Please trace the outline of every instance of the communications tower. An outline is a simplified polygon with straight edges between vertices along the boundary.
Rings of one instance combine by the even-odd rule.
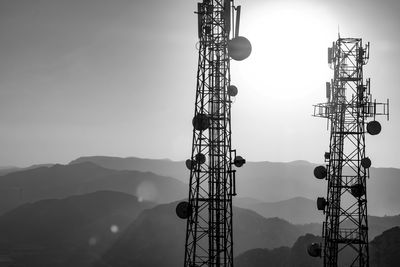
[[[235,6],[232,0],[204,0],[198,4],[198,23],[199,51],[195,107],[193,121],[193,136],[191,156],[186,162],[186,166],[190,170],[189,191],[188,201],[182,202],[177,205],[176,212],[179,218],[187,219],[184,266],[188,267],[211,266],[233,266],[232,196],[236,195],[234,166],[240,167],[246,162],[243,158],[236,155],[236,151],[231,149],[231,109],[232,101],[238,93],[237,87],[231,85],[230,68],[230,58],[241,61],[251,54],[251,44],[246,38],[239,36],[240,6]]]
[[[376,135],[381,132],[381,124],[374,119],[378,115],[385,115],[389,120],[389,100],[385,103],[378,103],[372,99],[370,91],[370,79],[363,80],[363,67],[369,60],[369,42],[364,46],[360,38],[339,38],[328,50],[328,62],[334,71],[333,81],[326,83],[326,92],[327,102],[314,105],[314,116],[327,118],[330,126],[330,142],[329,151],[324,154],[326,165],[315,167],[314,172],[315,177],[319,179],[326,179],[328,183],[326,199],[320,196],[317,200],[317,208],[324,212],[326,216],[322,231],[323,245],[312,243],[308,248],[308,253],[312,256],[323,256],[324,267],[333,267],[342,266],[344,258],[340,256],[345,254],[352,259],[350,266],[356,267],[369,267],[367,204],[367,183],[371,161],[366,153],[365,144],[365,134]]]

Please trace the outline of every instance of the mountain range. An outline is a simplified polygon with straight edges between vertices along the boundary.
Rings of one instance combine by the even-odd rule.
[[[188,187],[187,182],[189,172],[183,162],[134,158],[123,158],[99,156],[78,158],[67,165],[54,164],[36,165],[23,169],[18,169],[0,177],[0,214],[21,204],[42,199],[63,197],[100,190],[112,190],[124,192],[135,195],[142,194],[139,197],[161,203],[165,203],[180,199],[187,196]],[[296,161],[287,163],[257,162],[249,162],[238,170],[237,183],[238,196],[234,198],[235,206],[252,209],[256,211],[265,217],[279,217],[297,224],[322,222],[324,215],[316,209],[315,196],[324,196],[326,191],[326,182],[318,180],[312,177],[313,169],[316,165],[305,161]],[[396,193],[400,187],[400,170],[391,168],[371,168],[371,178],[368,182],[368,213],[376,216],[400,214],[400,195]],[[172,186],[167,186],[166,180],[174,181]],[[156,192],[166,192],[164,195]],[[162,187],[167,189],[158,190]]]
[[[79,164],[65,165],[56,164],[50,167],[45,166],[27,170],[13,172],[0,177],[0,186],[2,193],[0,196],[0,214],[25,203],[46,199],[57,198],[62,198],[78,194],[88,193],[103,190],[110,190],[128,193],[136,196],[141,200],[145,200],[160,203],[165,203],[173,201],[177,199],[184,198],[187,194],[187,185],[173,178],[158,175],[148,172],[142,172],[130,170],[119,171],[104,168],[90,162],[84,162]]]
[[[17,266],[50,266],[100,266],[176,266],[182,264],[183,258],[186,221],[178,218],[175,213],[176,202],[158,205],[151,202],[141,201],[136,197],[122,192],[104,191],[96,192],[59,199],[48,199],[22,205],[0,216],[0,260],[5,255]],[[241,208],[234,208],[234,251],[236,255],[259,248],[272,250],[281,247],[296,247],[296,238],[307,233],[319,234],[321,230],[321,224],[294,225],[280,218],[265,218],[253,211]],[[400,225],[400,216],[378,218],[370,217],[370,238],[374,232],[381,232],[395,225]],[[273,255],[279,256],[285,249],[273,251]],[[305,258],[306,263],[311,259]]]
[[[314,200],[321,196],[326,196],[327,181],[314,178],[313,171],[317,165],[306,161],[300,160],[286,163],[272,162],[247,162],[243,167],[238,169],[236,178],[238,197],[243,198],[251,198],[256,199],[260,202],[273,202],[282,201],[297,197],[302,197]],[[368,210],[369,214],[379,216],[400,214],[400,194],[397,193],[400,186],[400,169],[390,168],[376,168],[370,167],[370,177],[367,188],[368,198]],[[80,157],[69,164],[87,162],[91,162],[103,167],[116,170],[132,170],[149,171],[159,175],[173,177],[187,184],[189,177],[189,171],[185,166],[184,161],[159,160],[134,158],[135,157],[124,158],[100,156],[95,156],[91,157]],[[320,217],[316,212],[311,217]]]
[[[0,176],[0,262],[10,262],[10,266],[100,266],[180,266],[183,260],[186,221],[178,218],[175,213],[176,201],[187,197],[188,185],[184,182],[188,171],[181,162],[132,158],[84,157],[76,160],[67,165],[53,164],[40,165],[22,169],[5,169],[7,174]],[[272,266],[320,266],[320,261],[305,254],[305,248],[312,240],[319,240],[324,215],[316,209],[316,204],[306,193],[326,186],[326,182],[311,178],[315,164],[301,161],[287,163],[251,162],[238,170],[238,186],[239,196],[234,198],[234,244],[235,262],[237,266],[260,266],[261,262],[273,262]],[[371,168],[371,177],[380,177],[379,180],[371,178],[369,182],[369,211],[389,203],[381,213],[393,214],[397,211],[400,169]],[[400,239],[394,229],[393,238],[381,237],[383,232],[400,224],[400,215],[383,217],[369,216],[369,235],[374,253],[371,259],[383,266],[391,266],[393,254],[388,262],[384,260],[384,251],[397,246]]]

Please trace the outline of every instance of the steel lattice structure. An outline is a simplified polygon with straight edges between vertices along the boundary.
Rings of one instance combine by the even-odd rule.
[[[237,88],[230,84],[230,57],[241,61],[251,53],[251,46],[247,39],[238,36],[238,19],[236,21],[236,35],[230,40],[231,25],[235,14],[237,19],[240,15],[240,7],[234,7],[232,0],[205,0],[197,5],[198,22],[199,50],[195,110],[193,120],[193,137],[191,158],[186,161],[186,165],[190,170],[189,193],[188,202],[181,202],[177,207],[177,216],[187,220],[184,266],[233,266],[233,237],[232,214],[232,198],[235,194],[235,172],[233,165],[240,167],[246,162],[242,157],[236,155],[236,151],[231,149],[231,111],[232,99],[237,93]]]
[[[381,126],[375,119],[375,115],[389,115],[389,103],[377,103],[373,101],[370,91],[370,79],[363,80],[363,67],[369,60],[369,43],[363,46],[362,39],[356,38],[339,38],[328,50],[328,61],[334,71],[334,77],[332,81],[327,83],[326,88],[327,103],[318,104],[314,106],[314,116],[327,118],[330,125],[330,143],[329,152],[325,152],[325,161],[328,165],[315,168],[314,175],[320,179],[326,178],[328,185],[326,198],[317,198],[317,208],[326,214],[322,232],[324,243],[322,247],[317,244],[312,244],[309,248],[310,255],[320,257],[323,251],[324,267],[336,267],[340,265],[340,255],[345,251],[353,257],[350,266],[359,267],[369,266],[367,203],[367,182],[371,160],[366,156],[365,143],[365,132],[376,136],[381,130]]]

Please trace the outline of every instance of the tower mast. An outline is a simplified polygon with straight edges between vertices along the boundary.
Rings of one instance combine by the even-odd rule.
[[[177,215],[183,219],[187,219],[184,266],[188,267],[201,266],[233,266],[233,254],[232,197],[236,195],[234,166],[240,167],[246,162],[243,158],[236,155],[236,151],[231,149],[231,107],[233,98],[237,95],[237,88],[231,84],[230,69],[230,58],[237,60],[243,60],[251,54],[251,45],[246,38],[238,36],[240,12],[240,6],[235,8],[233,0],[204,0],[197,5],[199,49],[196,94],[194,116],[192,121],[193,127],[193,133],[191,157],[186,162],[186,166],[190,170],[189,191],[188,201],[179,203],[176,209]],[[231,28],[236,23],[235,31]]]
[[[309,246],[308,251],[311,256],[323,256],[324,267],[337,267],[340,263],[341,259],[340,255],[344,253],[351,255],[352,259],[350,266],[369,267],[367,203],[367,183],[371,161],[366,155],[365,134],[376,135],[381,132],[381,124],[374,118],[379,115],[389,116],[389,103],[378,103],[372,100],[370,89],[370,79],[363,80],[363,67],[369,60],[369,42],[364,47],[361,38],[343,38],[339,37],[328,50],[328,62],[334,70],[334,76],[332,81],[326,83],[326,91],[327,103],[314,105],[314,116],[327,118],[330,126],[330,142],[329,151],[324,154],[326,166],[319,166],[314,169],[314,176],[319,179],[327,179],[327,198],[319,197],[317,201],[317,208],[326,214],[322,232],[323,240],[323,247],[316,243]]]

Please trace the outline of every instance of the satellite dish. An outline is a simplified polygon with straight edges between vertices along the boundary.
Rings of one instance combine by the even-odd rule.
[[[363,185],[361,184],[355,184],[351,186],[351,193],[354,197],[358,198],[362,197],[365,193],[365,189]]]
[[[227,89],[227,92],[229,96],[233,97],[237,95],[238,91],[237,87],[233,85],[229,85]]]
[[[251,53],[252,49],[252,47],[250,41],[246,38],[241,36],[238,36],[228,41],[228,48],[229,56],[233,59],[239,61],[246,59]]]
[[[361,159],[361,163],[362,167],[367,168],[369,168],[371,165],[371,159],[370,161],[369,157],[368,157]]]
[[[376,135],[380,133],[381,131],[381,124],[377,121],[371,121],[367,123],[367,132],[371,135]]]
[[[314,176],[318,179],[323,179],[327,177],[327,172],[326,167],[322,166],[317,166],[314,170]]]
[[[196,165],[196,161],[195,160],[187,159],[185,163],[186,167],[190,170],[194,169]]]
[[[325,198],[321,197],[318,197],[317,200],[317,209],[320,210],[324,211],[326,206],[327,206],[327,200],[326,202]]]
[[[192,123],[194,128],[199,131],[206,130],[210,125],[209,119],[208,115],[199,113],[193,118]]]
[[[188,202],[184,201],[179,203],[176,208],[176,213],[178,217],[182,219],[186,219],[190,217],[192,213],[192,207]]]
[[[321,257],[322,253],[322,249],[320,244],[316,243],[314,243],[310,244],[307,248],[307,251],[310,256],[315,257]]]
[[[240,156],[236,156],[234,160],[234,162],[233,162],[236,167],[242,167],[246,162],[246,160]]]
[[[196,162],[198,162],[200,164],[204,164],[206,161],[206,156],[204,154],[200,153],[199,153],[195,156]]]

